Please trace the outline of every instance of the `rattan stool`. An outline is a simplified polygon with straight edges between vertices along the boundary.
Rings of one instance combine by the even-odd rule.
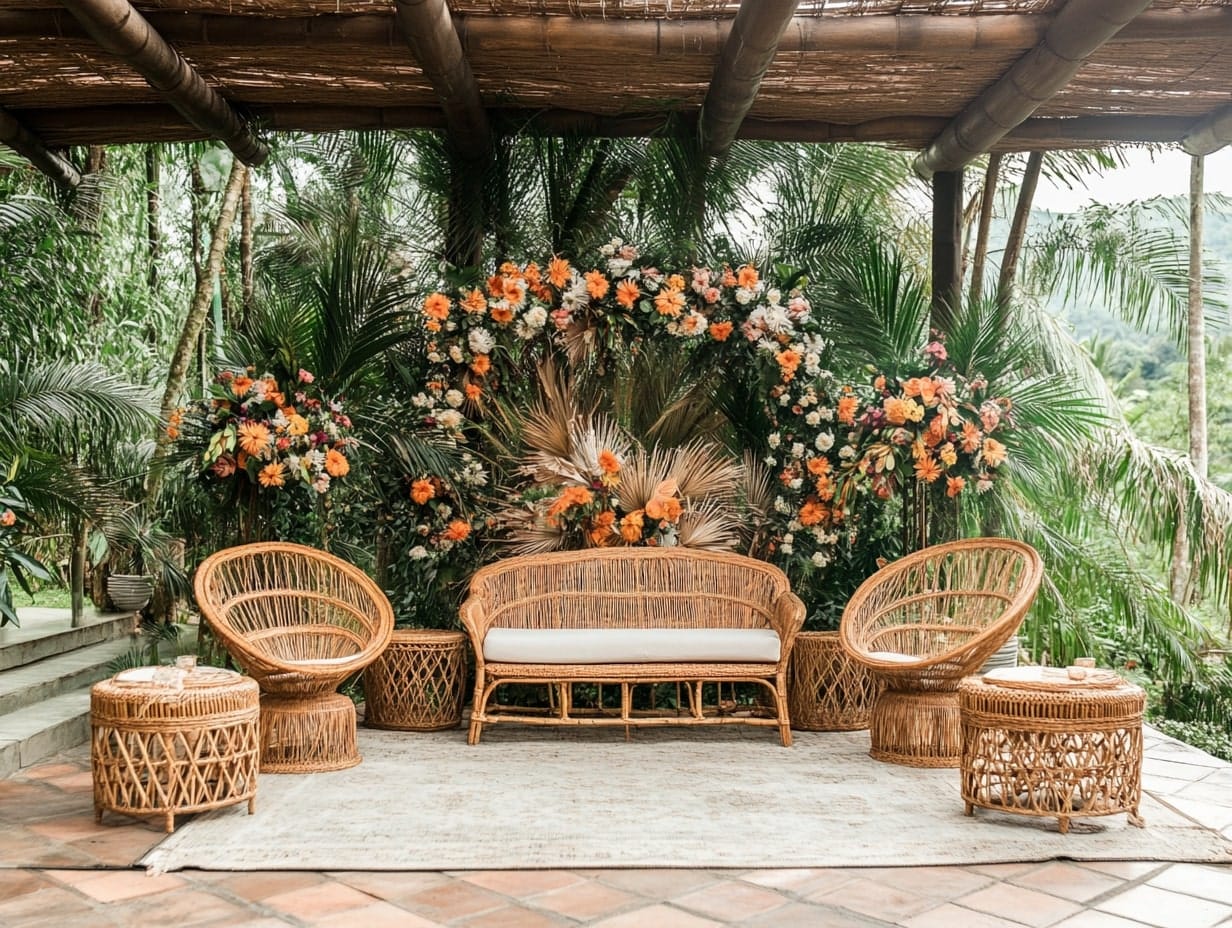
[[[841,644],[838,632],[802,632],[797,635],[792,650],[788,676],[789,711],[793,729],[813,731],[850,731],[868,728],[870,710],[879,688],[865,667],[849,659]]]
[[[406,628],[394,630],[390,645],[364,672],[364,685],[366,704],[364,725],[372,728],[412,731],[436,731],[454,728],[461,723],[466,671],[466,635],[460,631]]]
[[[1141,826],[1142,715],[1145,703],[1145,691],[1107,671],[1092,670],[1070,677],[1064,669],[1023,667],[965,679],[959,689],[962,731],[961,790],[967,816],[977,807],[1025,815],[1057,818],[1060,832],[1067,833],[1071,819],[1128,812],[1130,824]]]
[[[190,672],[173,671],[168,676],[183,684],[178,689],[160,677],[160,668],[139,668],[95,684],[91,691],[91,753],[95,818],[100,823],[104,809],[131,815],[165,814],[167,833],[174,831],[174,815],[216,809],[248,800],[249,815],[254,811],[259,759],[258,728],[258,687],[255,681],[230,671],[202,666]]]

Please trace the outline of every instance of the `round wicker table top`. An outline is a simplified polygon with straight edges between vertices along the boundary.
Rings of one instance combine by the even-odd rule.
[[[990,672],[982,677],[970,677],[961,682],[959,692],[963,711],[978,717],[983,721],[1032,719],[1046,722],[1049,729],[1083,731],[1116,720],[1140,720],[1145,706],[1145,693],[1142,688],[1107,670],[1079,668],[1019,667]]]
[[[112,719],[130,723],[141,719],[160,720],[207,718],[215,722],[232,713],[246,714],[255,710],[259,689],[257,682],[232,670],[200,666],[190,671],[182,671],[175,668],[142,667],[120,672],[111,678],[94,684],[91,691],[92,715],[97,722]]]

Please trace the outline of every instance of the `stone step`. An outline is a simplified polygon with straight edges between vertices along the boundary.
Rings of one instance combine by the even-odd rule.
[[[90,733],[90,688],[86,686],[0,716],[0,777],[6,777],[27,766],[88,740]]]
[[[129,636],[134,626],[134,616],[130,613],[101,613],[87,611],[82,625],[73,628],[67,609],[18,609],[22,622],[21,627],[5,626],[0,628],[0,671],[24,666],[60,654]]]
[[[78,688],[86,686],[111,675],[108,666],[112,661],[136,647],[140,639],[131,635],[57,655],[29,664],[0,672],[0,718],[7,714]]]

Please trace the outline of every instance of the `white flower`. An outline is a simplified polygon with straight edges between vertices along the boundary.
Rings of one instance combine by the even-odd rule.
[[[787,393],[783,393],[779,398],[779,406],[786,406],[790,405],[791,401],[791,396]]]
[[[444,328],[445,332],[454,332],[457,328],[457,324],[453,319],[446,321]]]
[[[805,422],[810,426],[816,426],[820,424],[821,417],[818,411],[810,411],[805,417]]]
[[[326,473],[321,473],[312,484],[314,490],[319,494],[324,494],[328,491],[330,484],[330,476]]]
[[[775,288],[770,288],[766,294],[766,298],[769,303],[773,305],[779,305],[781,298],[781,293],[779,289]]]
[[[448,352],[450,358],[454,363],[461,364],[464,359],[464,354],[461,346],[454,344],[449,347]]]
[[[451,431],[458,429],[463,421],[463,415],[456,410],[450,409],[441,411],[437,417],[437,421],[440,426],[446,430]]]
[[[835,436],[830,432],[820,432],[815,440],[814,444],[817,450],[823,452],[829,451],[833,446],[835,442]]]
[[[776,512],[786,515],[792,513],[792,506],[781,496],[776,496],[773,505]]]
[[[839,456],[841,459],[848,460],[854,459],[857,455],[856,449],[850,445],[844,445],[839,452]]]
[[[742,305],[746,305],[755,299],[756,294],[752,291],[745,288],[738,288],[735,295],[737,302]]]
[[[803,444],[799,442],[794,442],[791,448],[791,456],[794,458],[800,458],[804,455],[805,448]]]
[[[474,328],[469,332],[468,339],[468,343],[473,353],[478,354],[489,354],[495,346],[495,339],[488,331],[482,328]]]
[[[790,555],[794,552],[793,546],[789,543],[784,542],[780,548],[781,553],[785,555]]]
[[[817,410],[817,414],[823,419],[827,421],[833,421],[834,417],[834,410],[830,407],[819,407]]]
[[[416,545],[409,550],[408,555],[412,560],[420,560],[428,557],[429,553],[426,547],[422,545]]]
[[[413,406],[417,408],[423,408],[431,405],[431,400],[422,391],[413,397],[411,401]]]
[[[781,434],[778,432],[773,432],[768,436],[767,441],[768,446],[773,449],[777,449],[781,443]]]
[[[802,478],[797,477],[790,480],[788,485],[790,489],[797,490],[801,489],[803,482]]]
[[[825,552],[818,551],[813,554],[811,559],[813,564],[818,567],[825,567],[830,562],[830,558]]]
[[[625,275],[633,262],[623,257],[613,257],[607,263],[609,274],[612,278],[617,278]]]
[[[438,364],[444,361],[444,355],[437,351],[432,351],[427,354],[428,359],[431,363]]]
[[[820,367],[820,356],[814,352],[807,352],[804,356],[804,365],[806,373],[811,376],[815,376],[819,373]]]
[[[768,455],[762,460],[766,467],[772,468],[776,467],[777,463],[776,458],[772,455]]]
[[[455,409],[461,406],[465,399],[463,394],[459,391],[455,389],[448,390],[444,397],[447,404],[451,407]]]
[[[791,544],[794,540],[794,535],[789,532],[785,533],[782,539],[783,543],[787,544]]]

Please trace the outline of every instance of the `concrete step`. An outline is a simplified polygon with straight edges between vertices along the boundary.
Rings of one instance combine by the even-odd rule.
[[[6,777],[27,766],[88,740],[90,733],[90,688],[85,686],[0,716],[0,777]]]
[[[66,692],[86,686],[110,676],[109,663],[134,648],[140,640],[135,636],[127,636],[57,655],[29,664],[0,672],[0,717]]]
[[[131,633],[134,625],[134,615],[87,611],[82,625],[73,628],[68,610],[56,609],[19,609],[22,623],[20,627],[0,626],[0,672],[19,667],[82,648],[126,637]]]

